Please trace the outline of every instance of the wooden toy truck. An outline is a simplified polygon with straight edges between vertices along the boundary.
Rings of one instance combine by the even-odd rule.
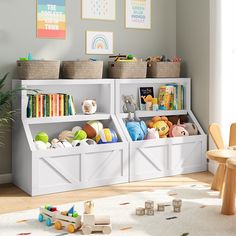
[[[55,222],[56,216],[58,213],[58,211],[51,211],[47,209],[44,207],[40,207],[40,213],[38,217],[39,222],[43,222],[44,220],[46,221],[46,225],[49,226],[50,226]]]
[[[93,232],[101,232],[104,234],[110,234],[112,229],[112,227],[110,221],[110,217],[108,216],[97,216],[89,214],[84,214],[84,220],[82,228],[81,228],[84,235],[88,235],[92,233]]]
[[[81,225],[81,216],[74,217],[70,216],[63,215],[59,212],[56,216],[54,227],[58,230],[61,230],[63,226],[64,227],[65,227],[69,233],[73,233],[77,230],[80,229]]]

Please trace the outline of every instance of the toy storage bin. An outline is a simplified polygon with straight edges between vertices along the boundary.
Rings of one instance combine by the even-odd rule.
[[[66,79],[102,79],[103,69],[103,61],[63,61],[62,64],[62,70],[61,68],[62,77]]]
[[[83,146],[79,147],[63,148],[43,150],[36,150],[33,142],[32,141],[37,132],[44,130],[49,135],[50,139],[57,136],[59,131],[66,130],[71,130],[73,127],[78,125],[83,127],[83,125],[86,121],[56,123],[34,124],[29,124],[27,130],[29,131],[28,138],[29,145],[25,144],[26,145],[24,149],[18,149],[18,153],[13,154],[18,156],[13,160],[13,182],[32,196],[72,190],[128,182],[128,144],[124,139],[120,131],[118,122],[112,114],[109,119],[101,121],[105,127],[113,128],[116,132],[118,137],[118,142],[116,143]],[[20,138],[20,134],[16,134],[16,138]]]
[[[119,61],[115,62],[110,62],[108,63],[109,77],[112,78],[116,78],[120,79],[127,78],[146,78],[147,68],[147,62],[138,61],[136,62],[130,62]]]
[[[31,61],[17,61],[17,74],[19,79],[26,80],[38,80],[55,79],[59,79],[60,63],[60,61],[39,60],[33,60]]]
[[[180,67],[181,63],[179,62],[152,62],[148,63],[147,73],[147,77],[150,78],[176,78],[180,77]]]
[[[183,174],[197,172],[206,171],[207,167],[207,164],[205,156],[206,148],[206,142],[207,138],[198,124],[194,118],[192,112],[188,113],[189,122],[192,122],[196,124],[199,130],[199,134],[192,136],[168,138],[163,138],[156,140],[152,140],[132,141],[128,132],[125,126],[125,120],[121,118],[119,120],[130,146],[129,160],[130,166],[129,164],[130,181],[136,181],[175,175],[179,174]],[[152,117],[139,117],[145,121],[151,119]]]

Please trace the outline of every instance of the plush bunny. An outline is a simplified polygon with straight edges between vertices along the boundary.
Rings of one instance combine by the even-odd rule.
[[[154,139],[159,139],[159,135],[158,130],[157,132],[155,128],[148,128],[147,131],[148,133],[146,137],[147,140]]]

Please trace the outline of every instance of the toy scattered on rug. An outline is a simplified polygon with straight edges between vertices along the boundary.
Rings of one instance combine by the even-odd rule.
[[[134,102],[134,98],[133,95],[124,95],[123,94],[122,99],[124,103],[124,104],[122,108],[124,113],[134,113],[137,109],[138,111],[138,107],[135,101]]]
[[[165,205],[166,204],[161,203],[157,204],[157,211],[159,211],[164,212],[165,210]]]
[[[162,117],[156,116],[157,117],[153,117],[152,120],[147,123],[148,127],[151,128],[155,128],[156,131],[158,131],[160,139],[161,138],[166,138],[168,136],[170,127],[172,126],[172,124],[168,119],[167,117],[163,116]]]
[[[118,138],[116,133],[113,129],[109,128],[105,128],[105,129],[100,130],[97,136],[96,135],[96,140],[97,144],[101,144],[114,143],[118,142]]]
[[[57,208],[49,205],[45,205],[44,207],[40,207],[40,213],[38,217],[38,221],[41,222],[46,221],[46,225],[49,226],[50,226],[55,222],[56,218],[56,216],[58,212]]]
[[[77,230],[81,228],[82,223],[81,220],[81,216],[74,210],[74,206],[67,211],[63,211],[56,214],[56,217],[54,225],[55,229],[60,230],[64,227],[66,228],[69,233],[73,233]]]
[[[84,203],[84,214],[93,214],[94,210],[94,202],[90,200],[86,201]]]
[[[97,104],[95,100],[84,100],[82,103],[82,110],[84,114],[88,115],[95,114],[97,110]]]
[[[173,207],[173,211],[177,213],[180,213],[181,212],[182,200],[180,199],[173,199],[172,203]]]

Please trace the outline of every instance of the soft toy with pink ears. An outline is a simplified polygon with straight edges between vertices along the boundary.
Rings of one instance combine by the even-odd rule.
[[[189,136],[189,132],[185,129],[185,125],[184,124],[182,125],[181,126],[180,121],[179,119],[177,124],[170,127],[169,133],[169,137],[176,137]]]

